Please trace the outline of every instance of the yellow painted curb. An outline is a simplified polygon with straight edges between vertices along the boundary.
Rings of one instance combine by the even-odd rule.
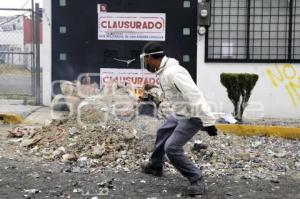
[[[220,124],[216,125],[219,130],[226,134],[235,134],[241,136],[273,136],[285,138],[296,139],[300,139],[300,128],[293,127],[273,126],[252,125],[248,125],[228,124]]]
[[[0,114],[0,120],[3,120],[4,123],[9,124],[19,124],[23,122],[24,118],[22,116],[14,114],[10,114],[4,113],[6,114]]]

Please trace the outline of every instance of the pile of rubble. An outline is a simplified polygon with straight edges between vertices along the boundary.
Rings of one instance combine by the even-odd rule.
[[[199,132],[195,139],[199,139],[207,147],[202,147],[202,149],[197,148],[197,140],[195,145],[191,143],[187,147],[186,145],[187,150],[191,149],[189,153],[190,157],[201,167],[202,167],[205,175],[212,176],[228,176],[226,175],[234,176],[238,179],[254,179],[258,178],[263,179],[267,179],[276,182],[280,176],[296,176],[300,179],[300,144],[299,140],[291,140],[274,137],[245,137],[241,136],[220,134],[215,138],[210,137],[205,133]]]
[[[64,162],[75,161],[78,163],[84,163],[87,168],[95,167],[100,168],[113,168],[119,170],[134,170],[138,169],[141,162],[148,158],[153,148],[155,137],[155,130],[160,123],[157,119],[145,116],[130,122],[118,120],[111,120],[104,126],[95,126],[85,127],[74,124],[74,117],[67,120],[54,121],[51,126],[40,128],[17,128],[12,131],[11,135],[21,137],[19,146],[19,150],[22,154],[41,157],[46,160],[59,160]],[[254,179],[258,178],[267,179],[277,182],[279,177],[286,175],[299,177],[300,165],[300,142],[297,140],[290,140],[272,137],[243,137],[232,135],[225,135],[221,134],[217,137],[210,137],[204,132],[199,132],[192,141],[188,143],[185,147],[187,154],[198,166],[203,168],[203,171],[206,176],[221,176],[232,175],[239,179]],[[169,164],[166,164],[166,170],[172,173],[176,173],[175,169]],[[157,124],[151,127],[146,125],[147,122]]]
[[[46,127],[18,127],[11,131],[10,136],[18,140],[19,144],[18,151],[23,155],[35,156],[43,158],[45,160],[58,160],[64,162],[77,161],[84,162],[90,166],[95,166],[111,168],[126,169],[135,169],[139,168],[140,162],[144,160],[146,156],[152,149],[154,139],[154,135],[145,135],[141,137],[149,140],[141,140],[136,129],[133,128],[126,122],[119,120],[109,120],[106,125],[96,126],[81,126],[76,124],[76,118],[72,117],[67,119],[53,121],[51,125]]]
[[[141,90],[134,90],[130,86],[119,87],[114,81],[101,90],[98,90],[99,94],[81,99],[80,97],[71,95],[75,89],[64,89],[69,95],[78,99],[73,101],[64,96],[66,101],[80,111],[54,121],[50,126],[42,127],[18,127],[11,131],[10,135],[19,141],[19,153],[37,156],[47,160],[57,160],[65,162],[77,162],[87,168],[110,168],[129,171],[139,169],[141,162],[148,158],[154,145],[156,130],[162,122],[159,118],[164,118],[169,114],[170,106],[161,97],[159,88],[153,87],[145,87]],[[239,179],[249,179],[262,178],[278,182],[278,177],[284,175],[299,176],[300,166],[300,142],[296,140],[291,140],[269,137],[241,137],[233,135],[225,135],[220,133],[218,137],[210,137],[204,132],[199,132],[192,141],[186,144],[185,149],[189,157],[202,168],[206,176],[218,176],[231,175]],[[141,110],[137,108],[141,102],[153,102],[154,106],[160,107],[160,112],[157,117],[151,117],[147,109]],[[176,173],[175,169],[167,163],[166,168],[167,172]]]

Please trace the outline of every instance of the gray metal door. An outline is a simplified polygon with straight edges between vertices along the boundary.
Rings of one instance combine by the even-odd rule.
[[[197,0],[163,0],[140,1],[126,0],[89,0],[88,3],[84,0],[74,0],[70,1],[52,1],[52,80],[76,80],[81,73],[99,73],[100,68],[140,68],[139,56],[142,48],[146,41],[142,41],[110,40],[111,41],[98,40],[98,27],[97,4],[106,4],[108,12],[131,13],[166,13],[166,40],[162,43],[166,48],[167,55],[178,59],[181,63],[191,74],[194,79],[196,79],[197,41]],[[126,60],[135,59],[137,60],[127,65],[116,60],[115,58]],[[59,89],[54,88],[54,94]]]

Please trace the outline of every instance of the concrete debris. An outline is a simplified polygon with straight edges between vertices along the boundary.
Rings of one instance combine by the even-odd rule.
[[[41,134],[34,134],[30,136],[25,138],[25,140],[24,138],[20,144],[21,149],[22,148],[26,147],[30,147],[34,145],[39,142],[43,138]]]
[[[75,189],[74,188],[73,193],[83,193],[83,189],[77,188],[79,189]]]
[[[77,156],[73,153],[69,154],[64,154],[62,157],[62,162],[76,161],[77,160]]]
[[[41,131],[41,127],[31,126],[25,126],[23,127],[15,127],[13,130],[9,131],[8,130],[9,134],[8,136],[12,138],[18,138],[32,136],[37,133]]]
[[[295,166],[296,170],[300,171],[300,162],[295,162]]]
[[[94,157],[98,157],[98,158],[102,156],[105,152],[105,143],[104,143],[101,145],[97,144],[96,146],[92,146],[92,154]]]
[[[27,189],[29,190],[24,190],[24,193],[27,194],[36,194],[42,192],[40,190],[36,189]]]
[[[30,142],[31,149],[35,149],[31,155],[40,154],[40,157],[50,160],[60,160],[64,162],[77,161],[73,167],[76,168],[76,172],[83,172],[97,168],[93,173],[101,172],[101,169],[110,168],[120,171],[131,172],[140,169],[140,165],[150,154],[153,149],[157,127],[162,123],[156,118],[145,116],[138,117],[128,122],[123,120],[113,119],[115,116],[109,116],[112,118],[100,126],[96,125],[91,125],[85,126],[79,125],[73,117],[59,121],[53,121],[52,125],[42,128],[42,133],[39,133],[34,136],[41,135],[39,142]],[[200,167],[203,168],[203,173],[207,176],[218,177],[230,175],[234,175],[239,179],[266,179],[276,183],[279,177],[286,174],[293,176],[300,170],[300,146],[298,140],[290,140],[272,137],[244,137],[232,135],[225,135],[221,134],[213,139],[204,132],[199,132],[185,147],[186,154]],[[83,114],[83,120],[87,116],[97,124],[102,123],[98,117],[90,117],[97,114],[97,109],[90,109],[87,105],[88,114]],[[179,173],[167,162],[165,166],[166,173],[177,174]],[[26,153],[23,149],[20,153]],[[73,169],[69,172],[75,172]]]
[[[288,153],[286,151],[282,151],[278,153],[274,153],[274,157],[278,158],[282,158],[286,157]]]
[[[55,159],[60,159],[62,156],[66,151],[65,147],[59,147],[59,148],[55,150],[52,154],[52,158]]]
[[[46,126],[33,133],[29,130],[24,131],[20,129],[12,130],[14,137],[22,137],[20,147],[25,148],[19,151],[23,155],[37,156],[47,160],[58,160],[72,165],[68,172],[88,172],[97,173],[106,168],[113,169],[117,172],[124,171],[129,173],[136,170],[140,170],[140,164],[149,157],[155,143],[156,131],[163,121],[171,112],[171,107],[162,97],[160,91],[157,87],[146,86],[141,90],[133,88],[129,85],[121,87],[114,80],[100,90],[98,95],[91,95],[83,99],[77,93],[79,84],[65,82],[63,87],[64,95],[78,97],[81,101],[77,108],[81,111],[76,115],[72,115],[54,120],[50,126]],[[233,175],[238,179],[266,179],[276,183],[281,175],[287,175],[296,176],[300,169],[300,148],[299,141],[272,137],[246,137],[220,134],[213,138],[200,131],[185,147],[186,154],[202,169],[205,176],[218,177]],[[140,102],[153,102],[158,109],[155,117],[145,114],[138,115],[136,110]],[[166,157],[165,172],[173,174],[179,174],[169,163]],[[100,194],[108,194],[110,187],[102,183]],[[146,113],[145,109],[141,109],[138,113]],[[144,179],[139,183],[147,183]],[[88,86],[89,77],[86,81]]]
[[[269,137],[243,137],[232,135],[226,135],[220,134],[216,139],[212,139],[205,134],[201,134],[201,136],[198,135],[202,142],[208,145],[208,149],[199,152],[195,151],[190,155],[203,169],[204,174],[207,175],[217,177],[221,176],[234,175],[241,179],[267,179],[276,182],[278,177],[288,174],[293,175],[297,173],[296,168],[290,165],[293,165],[295,160],[299,161],[299,157],[297,154],[300,149],[299,140],[289,140],[281,138]]]

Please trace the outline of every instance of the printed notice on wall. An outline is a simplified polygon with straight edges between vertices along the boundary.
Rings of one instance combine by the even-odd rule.
[[[141,87],[146,84],[150,84],[152,85],[159,86],[159,79],[155,74],[151,73],[144,69],[125,69],[105,68],[101,68],[100,71],[100,85],[102,86],[109,81],[112,80],[116,81],[119,85],[122,85],[129,84],[135,87]]]
[[[166,14],[162,13],[128,13],[106,12],[98,12],[98,40],[128,40],[151,41],[165,41],[166,29]]]

